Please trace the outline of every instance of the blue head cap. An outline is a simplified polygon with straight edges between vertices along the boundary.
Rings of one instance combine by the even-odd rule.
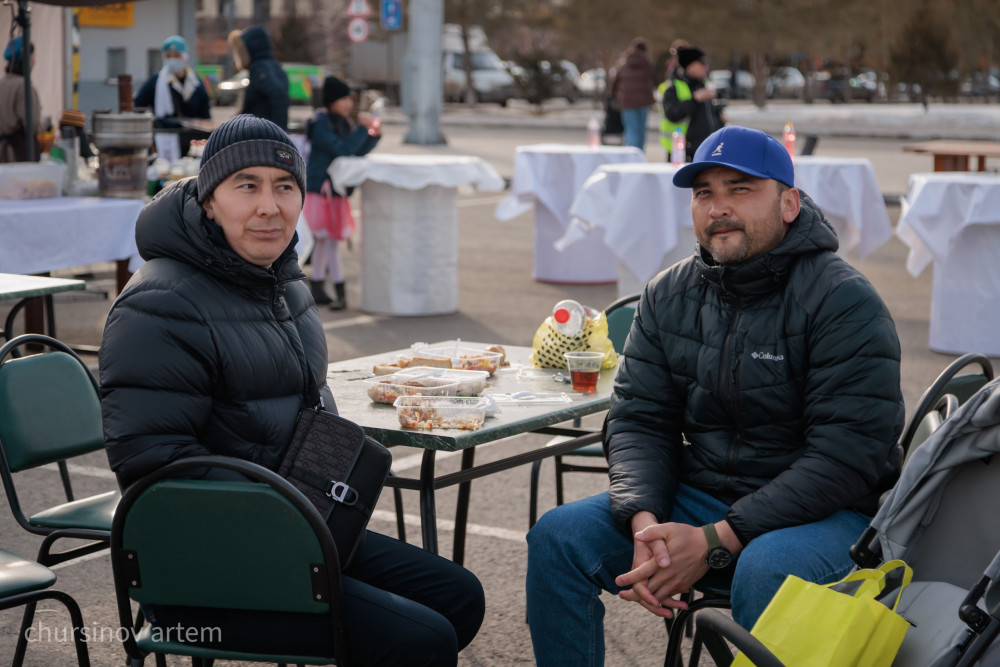
[[[4,51],[4,57],[7,61],[14,62],[19,62],[22,58],[24,49],[23,46],[23,37],[21,36],[16,37],[8,43]],[[33,53],[34,49],[32,44],[31,50]]]
[[[693,161],[676,172],[673,178],[674,186],[690,188],[698,174],[707,169],[715,167],[728,167],[754,177],[776,180],[794,188],[794,166],[787,150],[774,138],[759,130],[738,126],[728,126],[716,131],[704,140],[695,153]]]
[[[166,38],[162,45],[161,52],[174,51],[187,52],[187,47],[186,40],[182,37],[178,35],[173,35]]]

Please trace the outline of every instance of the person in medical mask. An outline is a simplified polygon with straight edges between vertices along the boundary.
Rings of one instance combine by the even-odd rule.
[[[175,35],[165,39],[161,51],[163,64],[159,72],[145,82],[134,99],[135,107],[150,109],[155,117],[154,128],[181,128],[181,118],[211,119],[208,93],[198,76],[189,65],[187,43],[181,36]],[[158,132],[155,136],[157,152],[163,157],[169,160],[180,158],[185,154],[190,140],[198,137],[202,133],[176,132]]]

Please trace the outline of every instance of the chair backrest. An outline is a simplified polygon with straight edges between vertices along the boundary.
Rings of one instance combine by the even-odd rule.
[[[74,353],[57,341],[41,336],[19,336],[0,348],[0,444],[11,471],[15,472],[62,460],[105,448],[100,399],[96,381],[84,362]],[[45,339],[43,343],[56,342],[59,346],[49,352],[4,360],[10,351],[35,339]]]
[[[616,352],[621,354],[623,350],[625,341],[630,330],[635,313],[636,303],[640,299],[640,294],[633,294],[618,299],[607,306],[604,310],[608,325],[610,339]]]
[[[116,566],[122,565],[129,596],[138,602],[151,604],[265,611],[328,613],[325,577],[317,577],[316,567],[325,572],[323,544],[301,509],[273,486],[252,482],[165,479],[155,482],[138,495],[119,504],[113,530],[113,557]]]

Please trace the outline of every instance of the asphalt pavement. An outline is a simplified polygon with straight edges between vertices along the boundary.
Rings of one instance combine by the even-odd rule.
[[[563,285],[538,283],[531,279],[533,220],[531,212],[501,224],[492,212],[505,193],[464,193],[459,194],[459,311],[451,315],[428,317],[380,317],[359,311],[359,244],[364,242],[362,220],[359,235],[343,252],[348,289],[348,310],[337,312],[321,309],[332,362],[405,347],[414,342],[461,339],[529,346],[533,333],[555,302],[568,297],[599,308],[616,298],[616,285]],[[730,105],[729,120],[777,133],[790,118],[801,136],[818,133],[817,155],[862,156],[871,159],[884,194],[904,195],[909,173],[931,170],[931,157],[902,152],[906,140],[943,137],[995,137],[1000,126],[1000,106],[966,105],[924,113],[919,105],[849,104],[845,105],[785,103],[761,112],[748,105]],[[523,583],[526,551],[523,537],[527,526],[528,469],[520,468],[479,480],[472,487],[466,565],[482,579],[487,592],[487,617],[481,632],[460,657],[461,666],[532,664],[531,649],[524,613]],[[506,108],[448,106],[441,116],[446,145],[422,146],[402,143],[406,125],[398,109],[387,111],[379,153],[450,153],[480,156],[508,180],[512,173],[515,146],[546,142],[585,143],[587,120],[598,111],[585,102],[570,106],[554,102],[541,112],[517,102]],[[906,249],[895,237],[861,263],[856,253],[847,256],[877,287],[895,318],[902,346],[902,384],[906,404],[912,406],[927,385],[953,357],[929,351],[927,344],[932,268],[913,279],[904,269]],[[75,596],[95,637],[109,637],[90,643],[94,665],[119,665],[125,656],[109,635],[117,622],[107,554],[60,566],[57,586]],[[665,635],[662,622],[630,603],[604,596],[608,605],[608,665],[662,665]],[[55,272],[61,276],[86,272],[90,292],[58,295],[56,305],[60,338],[75,343],[97,345],[114,290],[112,264]],[[18,479],[29,512],[57,502],[57,475],[53,468],[22,473]],[[79,496],[115,487],[104,454],[97,453],[74,465]],[[71,646],[56,634],[30,645],[26,665],[71,664]],[[0,513],[3,547],[31,557],[41,541],[21,530],[6,512]],[[482,447],[477,462],[540,446],[545,438],[527,436]],[[567,498],[576,498],[607,489],[605,476],[573,473],[567,477]],[[9,662],[20,616],[15,610],[0,612],[0,662]],[[454,505],[454,488],[438,492],[441,553],[450,553],[452,529],[446,520]],[[394,535],[391,494],[383,494],[371,528]],[[47,627],[65,627],[65,613],[44,602],[35,623]],[[410,541],[419,540],[417,495],[404,493]],[[395,449],[394,468],[413,472],[420,462],[416,453]],[[554,504],[550,463],[543,466],[542,510]],[[653,133],[646,140],[649,160],[665,159]],[[439,456],[441,471],[458,469],[457,457]],[[890,217],[895,225],[900,208],[889,205]],[[309,110],[296,109],[292,116],[303,118]],[[600,415],[586,421],[599,426]]]

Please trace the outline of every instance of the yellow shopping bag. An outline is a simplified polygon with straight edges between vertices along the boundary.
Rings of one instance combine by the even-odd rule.
[[[618,356],[610,339],[607,319],[602,311],[593,316],[588,325],[575,336],[567,336],[559,332],[553,325],[552,316],[547,317],[534,333],[530,361],[534,367],[566,369],[566,360],[562,353],[577,351],[594,351],[601,352],[605,355],[601,365],[602,371],[617,368]]]
[[[859,570],[832,584],[818,585],[789,575],[750,632],[789,667],[889,667],[894,659],[910,624],[895,611],[900,595],[912,578],[912,569],[901,560],[892,560],[875,569]],[[742,653],[734,659],[733,667],[748,667],[753,664]]]

